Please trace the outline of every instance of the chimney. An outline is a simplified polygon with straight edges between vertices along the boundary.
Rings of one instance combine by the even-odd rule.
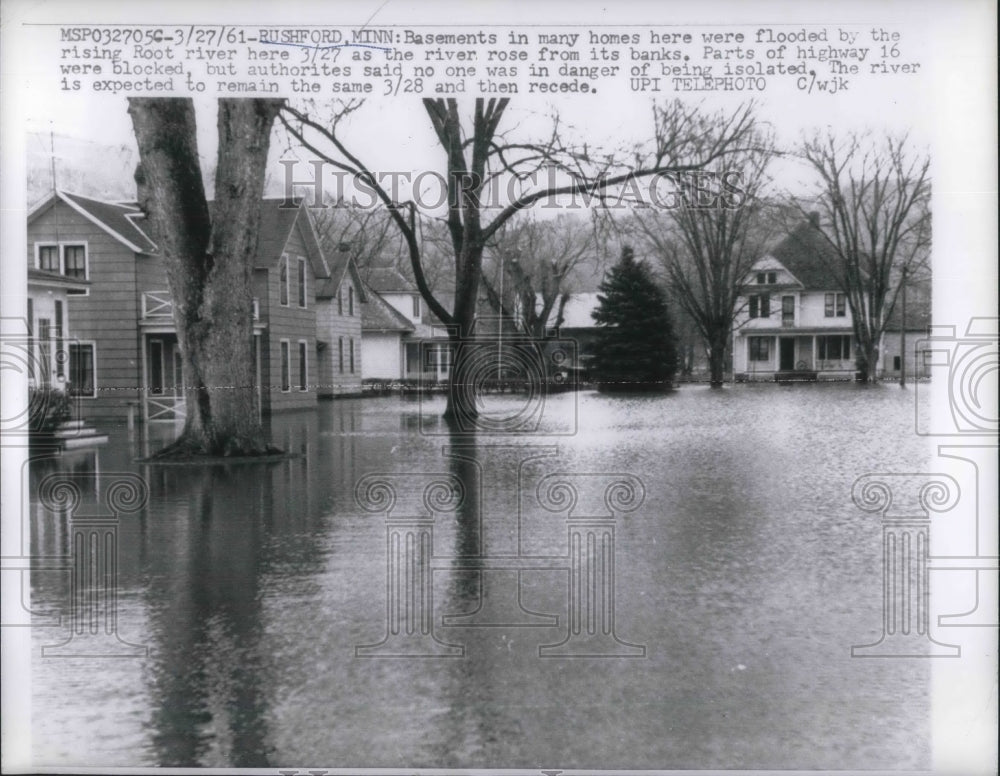
[[[818,211],[811,211],[808,215],[808,219],[811,226],[815,228],[819,228],[820,224],[820,215]]]

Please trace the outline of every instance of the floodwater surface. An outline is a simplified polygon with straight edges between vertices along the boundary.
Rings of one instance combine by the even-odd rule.
[[[298,456],[271,464],[184,467],[142,465],[134,460],[167,440],[172,429],[154,426],[147,435],[112,426],[109,445],[32,464],[33,492],[52,473],[77,481],[83,500],[75,512],[107,513],[107,495],[124,472],[140,476],[150,491],[146,505],[127,504],[110,531],[118,553],[113,584],[116,634],[87,639],[67,628],[74,589],[70,570],[36,572],[32,578],[32,746],[37,766],[379,767],[916,769],[930,767],[929,661],[851,659],[851,645],[878,641],[882,624],[881,525],[851,502],[851,484],[866,472],[923,470],[929,452],[914,430],[914,392],[840,385],[685,387],[668,396],[610,397],[588,392],[550,396],[533,435],[448,435],[438,419],[442,406],[396,397],[342,400],[270,419],[273,442]],[[30,536],[35,554],[70,558],[74,519],[33,500]],[[515,413],[519,397],[493,398],[493,411]],[[75,657],[74,645],[107,650],[102,657]]]

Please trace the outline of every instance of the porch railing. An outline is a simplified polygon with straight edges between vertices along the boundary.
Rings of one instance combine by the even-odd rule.
[[[183,396],[146,396],[146,417],[148,421],[170,421],[183,420],[186,416],[186,404]]]

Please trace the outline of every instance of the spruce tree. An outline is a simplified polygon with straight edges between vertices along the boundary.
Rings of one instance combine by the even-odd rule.
[[[593,351],[593,367],[600,391],[661,391],[670,389],[676,369],[675,341],[668,309],[666,294],[655,281],[647,265],[635,258],[633,250],[626,246],[618,263],[608,271],[599,287],[598,308],[591,314],[598,327],[598,334]]]

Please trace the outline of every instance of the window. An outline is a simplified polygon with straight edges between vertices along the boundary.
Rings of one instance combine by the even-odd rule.
[[[777,277],[776,272],[767,272],[767,284],[774,284],[777,282],[776,277]]]
[[[283,306],[289,305],[288,272],[288,257],[284,255],[280,259],[279,274],[279,303]]]
[[[307,348],[307,342],[301,339],[298,343],[299,371],[299,391],[308,391],[308,386]]]
[[[54,302],[55,310],[55,332],[56,342],[55,346],[56,360],[56,372],[57,378],[65,378],[65,369],[66,355],[64,351],[64,336],[63,332],[64,322],[64,304],[60,299]]]
[[[770,361],[770,354],[771,338],[767,337],[749,337],[749,357],[751,361]]]
[[[303,308],[306,307],[306,260],[300,257],[297,262],[298,270],[298,306]]]
[[[280,345],[281,383],[281,392],[289,392],[291,388],[290,381],[290,348],[288,340],[281,340]]]
[[[819,360],[850,360],[852,351],[851,344],[851,337],[848,335],[830,335],[817,337],[817,350]]]
[[[901,357],[897,355],[893,357],[893,371],[899,371],[901,367]]]
[[[766,279],[766,275],[763,271],[756,274],[756,284],[764,284]]]
[[[48,244],[36,243],[36,266],[41,270],[63,275],[74,279],[85,280],[89,278],[87,262],[87,247],[85,243],[54,243]],[[72,294],[86,295],[89,291],[71,289],[66,292]]]
[[[824,313],[825,317],[846,317],[846,301],[845,294],[839,293],[825,293],[825,300]]]
[[[63,245],[64,275],[79,279],[86,279],[87,275],[86,258],[86,250],[84,245]]]
[[[338,290],[337,299],[338,311],[338,315],[342,316],[344,314],[343,309],[343,301],[342,290]]]
[[[348,291],[348,314],[353,317],[354,313],[354,291],[353,286],[349,286]]]
[[[61,274],[61,265],[59,247],[58,245],[39,245],[37,249],[38,251],[38,259],[37,263],[40,270]]]
[[[412,317],[416,318],[420,318],[421,312],[421,300],[419,296],[415,295],[412,298]]]
[[[349,353],[350,373],[354,375],[355,369],[355,360],[354,339],[349,337]]]
[[[776,272],[771,271],[767,272],[758,272],[756,275],[756,284],[772,284],[776,283]]]
[[[793,323],[795,316],[795,296],[782,296],[782,324],[785,325]]]
[[[770,296],[766,294],[760,295],[751,295],[749,298],[749,309],[751,318],[766,318],[770,316]]]
[[[338,344],[338,351],[339,371],[342,375],[344,371],[344,341],[343,337],[339,337]]]
[[[96,396],[95,375],[95,356],[94,343],[70,343],[69,348],[69,358],[70,380],[68,391],[71,396],[92,398]]]

